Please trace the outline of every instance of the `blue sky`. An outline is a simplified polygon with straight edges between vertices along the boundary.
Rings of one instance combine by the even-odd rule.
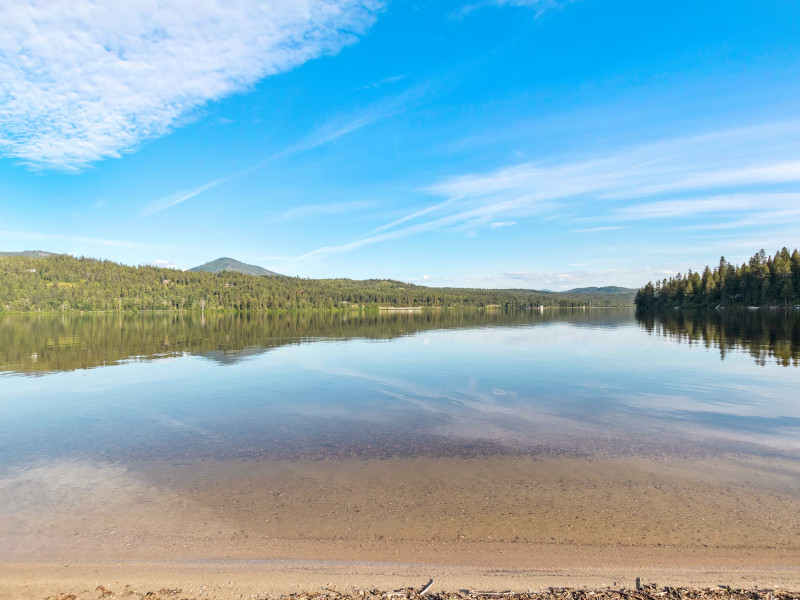
[[[472,3],[357,0],[192,1],[182,0],[94,3],[87,0],[55,0],[47,5],[11,0],[0,5],[0,250],[41,249],[110,259],[128,264],[155,263],[187,268],[224,255],[288,274],[312,277],[387,277],[433,285],[567,289],[578,286],[612,284],[632,286],[727,258],[740,263],[760,248],[800,247],[800,4],[794,1],[741,1],[481,0]]]

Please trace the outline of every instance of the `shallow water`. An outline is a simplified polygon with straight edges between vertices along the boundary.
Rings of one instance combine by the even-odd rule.
[[[438,312],[288,315],[9,315],[0,319],[0,465],[10,466],[60,457],[134,461],[158,459],[311,458],[504,455],[511,454],[600,456],[654,454],[711,454],[732,451],[761,455],[799,456],[800,444],[800,326],[796,314],[777,312],[640,315],[625,309],[517,312]]]
[[[759,559],[765,565],[796,565],[800,555],[800,325],[796,313],[764,312],[640,315],[626,309],[518,312],[427,312],[210,315],[13,315],[0,317],[0,560],[251,558],[444,561],[526,569],[552,555],[552,543],[573,545],[575,566],[615,559],[625,564],[643,560],[695,563]],[[597,544],[642,549],[609,554]]]

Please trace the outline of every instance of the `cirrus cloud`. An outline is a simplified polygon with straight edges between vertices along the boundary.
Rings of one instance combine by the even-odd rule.
[[[200,105],[243,90],[265,76],[286,71],[320,55],[334,53],[357,39],[372,23],[382,4],[377,0],[140,0],[133,2],[97,2],[93,0],[9,0],[0,4],[0,81],[4,82],[0,99],[0,153],[40,167],[73,169],[132,150],[144,140],[163,135]]]

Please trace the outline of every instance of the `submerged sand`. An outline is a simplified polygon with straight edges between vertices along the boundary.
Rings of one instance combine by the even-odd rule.
[[[118,590],[192,589],[204,586],[218,598],[294,592],[327,586],[392,589],[409,586],[435,576],[444,589],[538,589],[560,585],[600,587],[632,583],[636,575],[666,585],[732,585],[800,589],[800,461],[728,455],[717,458],[631,457],[596,459],[562,457],[412,458],[377,460],[262,461],[124,464],[72,461],[45,463],[5,473],[0,481],[0,598],[41,598],[60,592],[92,599],[98,585]]]

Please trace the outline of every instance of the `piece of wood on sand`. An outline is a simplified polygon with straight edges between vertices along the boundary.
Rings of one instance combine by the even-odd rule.
[[[435,582],[435,578],[431,578],[427,584],[419,591],[419,595],[422,596],[426,595],[430,591],[433,586]]]

